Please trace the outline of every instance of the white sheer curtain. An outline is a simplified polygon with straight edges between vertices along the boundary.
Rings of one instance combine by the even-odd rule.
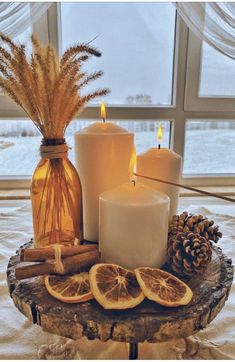
[[[0,31],[8,35],[12,38],[18,37],[21,34],[36,22],[48,9],[52,3],[50,2],[0,2]]]
[[[219,51],[231,58],[235,59],[235,2],[177,2],[176,7],[179,14],[190,29],[198,36]]]

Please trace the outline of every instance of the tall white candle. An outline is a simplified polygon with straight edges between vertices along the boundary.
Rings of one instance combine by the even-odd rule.
[[[151,177],[173,182],[178,183],[180,182],[181,174],[181,157],[176,153],[169,149],[165,148],[152,148],[142,153],[137,156],[136,172],[141,175]],[[165,193],[169,196],[170,200],[170,210],[169,217],[171,217],[178,212],[179,188],[177,187],[150,180],[140,177],[136,177],[139,181],[161,192]]]
[[[110,122],[99,122],[91,125],[83,129],[79,132],[75,134],[75,149],[76,165],[81,181],[82,186],[83,206],[84,232],[84,239],[91,241],[98,241],[99,204],[99,195],[106,190],[111,189],[129,180],[129,173],[130,161],[135,151],[134,144],[134,135],[123,128]]]
[[[103,262],[115,263],[130,269],[143,266],[160,267],[166,260],[168,225],[169,200],[168,196],[158,192],[142,184],[129,182],[122,185],[112,190],[106,191],[100,195],[100,221],[99,244],[101,254],[101,258]]]

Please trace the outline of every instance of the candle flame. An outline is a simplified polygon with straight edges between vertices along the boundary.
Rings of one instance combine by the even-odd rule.
[[[158,142],[161,143],[163,136],[163,126],[160,124],[158,128],[157,135]]]
[[[106,110],[105,103],[103,102],[101,102],[101,106],[100,113],[102,119],[106,119]]]
[[[130,179],[132,181],[134,177],[133,173],[137,172],[136,171],[136,151],[135,147],[134,147],[130,161],[129,165],[129,169]]]

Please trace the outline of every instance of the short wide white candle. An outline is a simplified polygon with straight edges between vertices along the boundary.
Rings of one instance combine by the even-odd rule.
[[[84,233],[84,239],[91,241],[98,241],[99,215],[99,195],[105,191],[113,188],[129,180],[130,175],[130,161],[135,151],[134,142],[134,134],[121,127],[110,122],[97,122],[83,129],[79,132],[75,133],[75,149],[76,167],[81,180],[82,187],[83,205]]]
[[[100,218],[99,245],[102,262],[115,263],[127,268],[133,269],[140,266],[159,267],[166,261],[168,225],[169,200],[168,196],[139,183],[133,184],[133,181],[122,185],[112,190],[104,192],[100,196]]]
[[[181,175],[182,159],[178,154],[167,148],[150,148],[150,149],[142,153],[137,156],[136,172],[141,175],[173,182],[180,183]],[[177,187],[155,181],[149,180],[142,177],[137,177],[137,181],[138,180],[146,185],[155,189],[168,195],[170,199],[170,208],[169,217],[171,217],[178,212],[179,188]]]

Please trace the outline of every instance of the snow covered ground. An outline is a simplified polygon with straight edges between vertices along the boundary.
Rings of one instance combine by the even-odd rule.
[[[186,174],[202,174],[235,173],[235,130],[217,129],[209,130],[186,130],[186,137],[184,172]],[[0,176],[28,175],[32,174],[39,160],[39,148],[41,136],[35,136],[33,137],[0,137],[0,144],[7,142],[8,146],[4,149],[0,147]],[[150,147],[156,147],[156,136],[155,132],[135,132],[136,138],[137,153],[142,152]],[[67,142],[72,148],[69,155],[70,159],[74,162],[74,141],[73,136],[67,136]]]
[[[212,129],[210,130],[186,130],[186,137],[185,151],[184,172],[186,174],[218,174],[222,173],[227,174],[231,173],[235,174],[235,130],[233,129],[228,130],[224,129]]]

